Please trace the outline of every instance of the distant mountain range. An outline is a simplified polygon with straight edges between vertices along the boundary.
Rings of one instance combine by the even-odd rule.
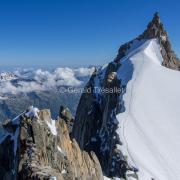
[[[10,72],[4,72],[0,73],[0,81],[9,81],[17,78],[17,77],[14,73]]]
[[[37,106],[41,108],[49,107],[52,113],[52,117],[56,118],[57,114],[59,108],[61,104],[68,106],[71,110],[74,115],[75,113],[77,104],[79,100],[80,93],[72,93],[65,90],[72,88],[82,88],[88,80],[94,70],[94,67],[90,67],[86,68],[57,68],[51,71],[40,69],[24,69],[18,70],[11,72],[7,72],[5,71],[0,73],[0,122],[8,118],[12,118],[21,112],[26,108],[31,105]]]

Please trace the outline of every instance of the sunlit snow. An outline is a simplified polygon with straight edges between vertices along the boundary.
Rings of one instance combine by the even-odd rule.
[[[156,40],[149,40],[142,45],[131,52],[128,58],[125,58],[118,72],[119,78],[122,78],[123,84],[127,84],[127,88],[123,98],[125,105],[125,112],[117,115],[117,118],[120,124],[118,129],[123,145],[119,147],[123,150],[125,155],[128,155],[130,163],[138,167],[139,180],[152,180],[153,177],[156,180],[180,180],[180,136],[180,121],[179,117],[180,111],[180,72],[166,68],[161,65],[163,59],[162,59],[159,46]]]

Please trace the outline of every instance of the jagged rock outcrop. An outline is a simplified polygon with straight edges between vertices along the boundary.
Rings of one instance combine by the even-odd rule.
[[[114,168],[119,168],[117,167],[112,168],[112,163],[116,160],[115,156],[119,156],[119,152],[116,151],[116,145],[121,143],[120,142],[119,138],[116,132],[117,126],[118,128],[118,123],[115,116],[117,112],[121,109],[119,103],[119,97],[121,93],[121,83],[116,76],[116,72],[119,66],[117,63],[111,63],[107,68],[103,78],[101,80],[101,74],[94,74],[91,78],[89,82],[86,87],[88,93],[83,94],[80,100],[77,111],[75,123],[73,129],[73,135],[78,142],[81,148],[87,151],[91,151],[93,149],[100,161],[104,171],[106,175],[110,175],[114,176]],[[104,90],[108,90],[111,89],[114,93],[109,92],[105,93],[99,93],[98,91]],[[96,87],[96,80],[100,80],[101,87]],[[117,173],[121,173],[119,169]],[[82,131],[78,131],[79,128]]]
[[[156,38],[158,39],[161,46],[161,53],[164,60],[162,63],[162,65],[168,68],[176,70],[180,70],[180,62],[173,50],[167,33],[165,29],[164,30],[164,26],[161,22],[160,18],[159,13],[155,13],[153,18],[151,22],[148,24],[147,28],[143,33],[133,40],[127,43],[126,43],[119,48],[118,54],[116,58],[115,59],[116,62],[119,62],[126,54],[126,53],[131,47],[134,41],[137,40],[139,41],[144,40]]]
[[[101,73],[94,74],[91,78],[85,89],[87,89],[87,93],[83,94],[80,100],[77,111],[76,118],[73,128],[73,135],[76,139],[82,149],[89,151],[93,150],[98,157],[104,172],[108,176],[118,176],[120,177],[122,173],[120,168],[121,164],[119,162],[121,156],[121,152],[117,150],[117,145],[121,143],[118,135],[116,131],[118,127],[118,123],[116,119],[116,115],[122,108],[120,103],[119,105],[119,98],[123,90],[120,80],[118,80],[115,73],[119,67],[119,63],[110,63],[107,68],[105,72]],[[106,93],[101,93],[98,91],[107,91]],[[99,86],[96,85],[98,80]],[[110,93],[109,90],[113,90]],[[81,129],[81,131],[78,130]]]
[[[159,13],[155,13],[153,20],[148,24],[147,28],[144,32],[139,38],[147,39],[158,38],[161,46],[161,53],[164,60],[162,64],[164,66],[171,69],[180,70],[180,62],[176,55],[172,49],[171,43],[170,43],[168,35],[165,29],[164,28],[163,24],[161,22],[160,18]]]
[[[116,117],[116,113],[124,112],[124,108],[123,101],[122,97],[126,90],[126,88],[121,82],[121,77],[118,79],[116,76],[117,71],[121,65],[121,61],[128,53],[132,49],[134,45],[140,45],[147,40],[154,38],[158,39],[161,49],[162,56],[164,60],[162,64],[163,65],[171,69],[180,70],[180,63],[172,50],[168,36],[164,29],[163,25],[160,21],[159,15],[160,14],[156,13],[145,31],[139,36],[135,39],[121,46],[116,57],[113,62],[109,63],[107,67],[100,69],[94,73],[85,88],[87,92],[82,94],[77,110],[75,121],[73,129],[73,135],[79,144],[82,149],[88,151],[94,151],[98,157],[105,175],[112,177],[114,176],[123,177],[125,172],[127,168],[123,169],[124,165],[123,163],[127,162],[126,159],[122,153],[118,148],[121,143],[118,135],[116,131],[118,124]],[[112,92],[102,92],[102,89],[119,89],[119,91],[111,93]]]
[[[68,130],[66,122],[63,119],[59,118],[55,121],[51,119],[50,111],[46,109],[39,112],[39,118],[33,117],[28,117],[25,113],[18,117],[19,124],[15,123],[13,126],[13,121],[9,121],[6,126],[12,131],[13,127],[15,131],[18,129],[17,137],[14,136],[14,132],[12,132],[11,137],[7,135],[7,129],[8,128],[4,129],[4,136],[7,136],[1,140],[0,145],[0,179],[23,179],[46,179],[69,180],[99,180],[103,179],[101,167],[98,160],[96,156],[93,152],[88,153],[80,149],[75,139],[70,139]],[[17,147],[14,148],[14,142],[17,142]],[[14,158],[17,157],[17,161],[15,163]]]

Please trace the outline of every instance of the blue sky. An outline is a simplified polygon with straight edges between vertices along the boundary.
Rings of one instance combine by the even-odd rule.
[[[151,19],[154,12],[159,11],[163,22],[168,32],[175,51],[180,56],[180,25],[179,21],[180,17],[180,2],[177,0],[153,0],[149,1],[145,0],[20,0],[0,0],[0,66],[77,66],[81,65],[84,66],[96,64],[103,64],[112,60],[116,55],[118,49],[121,44],[135,37],[143,31],[148,23]]]

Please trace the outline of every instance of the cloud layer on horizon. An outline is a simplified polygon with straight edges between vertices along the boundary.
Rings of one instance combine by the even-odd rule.
[[[32,69],[25,69],[17,70],[12,73],[3,73],[2,77],[0,80],[0,95],[11,94],[26,93],[36,91],[42,91],[56,89],[59,87],[63,86],[78,87],[84,84],[86,80],[90,77],[94,70],[94,67],[90,68],[74,68],[76,69],[69,68],[65,67],[67,68],[58,68],[53,71],[49,71],[41,69],[34,70]]]

